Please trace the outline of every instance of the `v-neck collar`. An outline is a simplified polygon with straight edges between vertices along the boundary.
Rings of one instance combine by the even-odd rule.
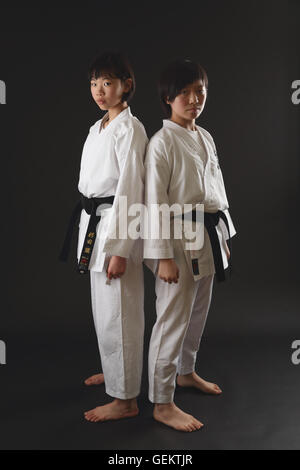
[[[163,127],[169,128],[180,134],[184,137],[186,138],[184,139],[189,141],[187,143],[198,155],[199,153],[199,145],[198,147],[196,140],[192,137],[194,136],[190,135],[189,130],[169,119],[164,119],[163,122]],[[205,166],[210,159],[209,150],[207,146],[206,139],[202,133],[199,126],[196,125],[196,129],[201,140],[203,144],[206,155],[206,162],[204,162]]]
[[[103,120],[107,120],[105,119],[108,115],[108,112],[104,115],[100,122],[100,124],[98,127],[98,134],[100,134],[107,131],[108,129],[112,129],[119,121],[125,119],[130,116],[132,117],[132,115],[129,105],[128,107],[121,111],[105,128],[102,128],[102,124]]]

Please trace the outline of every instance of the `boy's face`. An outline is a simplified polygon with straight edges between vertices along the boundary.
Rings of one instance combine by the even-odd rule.
[[[97,79],[92,77],[91,84],[91,93],[94,100],[101,110],[108,110],[120,104],[122,99],[123,94],[129,91],[131,86],[131,79],[127,79],[124,83],[118,78],[112,78],[104,74]]]
[[[167,99],[167,103],[171,106],[172,110],[172,114],[171,118],[177,118],[177,120],[192,121],[198,118],[203,110],[205,105],[207,95],[207,91],[204,83],[199,79],[183,88],[180,92],[171,103]]]

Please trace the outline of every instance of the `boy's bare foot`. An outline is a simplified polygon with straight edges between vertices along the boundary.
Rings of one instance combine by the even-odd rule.
[[[139,412],[136,399],[135,398],[127,400],[116,399],[112,402],[103,406],[99,406],[94,409],[84,413],[86,420],[92,422],[96,422],[121,419],[124,418],[136,416]]]
[[[199,389],[203,392],[209,394],[216,394],[218,395],[222,393],[222,390],[216,384],[208,382],[203,379],[196,374],[196,372],[192,372],[191,374],[183,375],[178,375],[176,380],[178,385],[185,387],[194,387]]]
[[[174,402],[166,404],[155,404],[153,416],[156,420],[165,424],[177,430],[181,431],[190,432],[198,430],[202,428],[203,424],[191,415],[184,412],[176,406]]]
[[[102,373],[91,376],[83,382],[88,386],[95,385],[99,385],[103,383],[104,383],[104,374]]]

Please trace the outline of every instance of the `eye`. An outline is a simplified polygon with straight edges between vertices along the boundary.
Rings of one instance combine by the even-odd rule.
[[[96,82],[91,82],[91,87],[96,86]]]
[[[112,82],[106,81],[104,82],[104,86],[109,86],[111,83]]]

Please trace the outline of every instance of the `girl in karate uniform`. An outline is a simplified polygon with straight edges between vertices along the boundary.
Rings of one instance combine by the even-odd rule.
[[[85,198],[99,198],[114,196],[113,205],[109,207],[98,207],[97,215],[102,215],[97,227],[95,240],[89,263],[93,317],[96,330],[104,375],[98,374],[85,381],[87,385],[98,384],[105,380],[106,392],[115,399],[105,406],[99,406],[85,414],[86,420],[95,422],[138,415],[138,410],[136,398],[140,392],[143,352],[144,315],[143,306],[143,293],[142,240],[130,238],[128,231],[118,236],[121,216],[127,218],[127,211],[121,203],[126,199],[128,209],[134,203],[143,203],[144,183],[144,169],[143,162],[148,139],[142,123],[132,115],[128,102],[133,96],[135,89],[135,81],[133,72],[126,58],[118,53],[105,53],[94,61],[89,70],[92,97],[101,111],[107,111],[103,118],[99,120],[91,127],[83,149],[78,189]],[[84,242],[89,222],[91,216],[83,209],[80,218],[78,245],[78,261],[85,249]],[[126,221],[130,225],[130,216]]]
[[[195,371],[195,363],[211,300],[215,267],[211,241],[205,228],[203,248],[191,252],[186,248],[184,235],[181,240],[174,237],[153,239],[149,236],[144,241],[144,257],[147,264],[156,276],[156,301],[157,319],[152,332],[149,350],[149,400],[154,403],[154,418],[178,430],[193,431],[201,428],[203,424],[197,419],[178,408],[173,401],[177,374],[177,385],[195,387],[206,393],[220,394],[221,390],[216,384],[208,382],[197,375]],[[163,122],[163,126],[150,140],[145,157],[145,200],[149,214],[151,204],[166,204],[170,207],[174,204],[191,204],[194,209],[197,204],[203,204],[206,217],[213,217],[221,213],[222,217],[226,216],[228,226],[221,217],[215,229],[223,270],[227,267],[230,255],[226,240],[236,233],[228,211],[228,204],[222,175],[213,138],[206,130],[195,124],[195,119],[199,117],[205,106],[208,82],[206,73],[200,65],[189,60],[178,60],[171,63],[162,73],[159,84],[161,103],[168,117]]]

